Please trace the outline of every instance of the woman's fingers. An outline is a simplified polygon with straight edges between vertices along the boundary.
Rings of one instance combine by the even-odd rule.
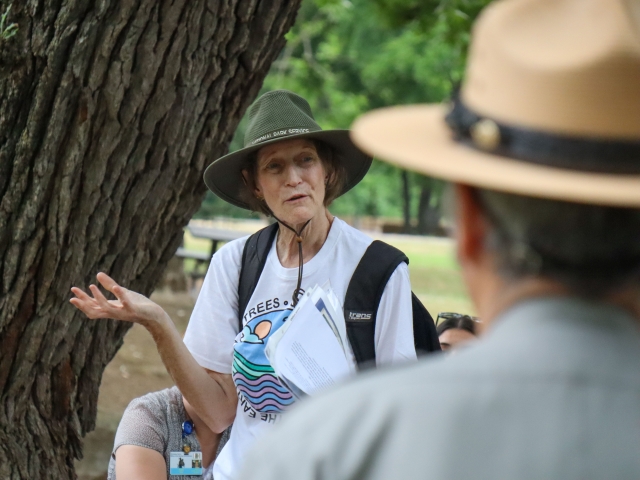
[[[108,300],[106,299],[100,290],[96,285],[92,284],[89,287],[93,295],[93,297],[100,307],[101,307],[105,309],[109,309],[110,307]]]
[[[70,299],[70,303],[91,318],[119,318],[116,314],[119,309],[118,302],[111,302],[107,300],[97,286],[92,284],[88,287],[93,296],[88,294],[81,289],[73,286],[70,291],[76,296]]]
[[[107,300],[98,287],[94,285],[90,285],[90,288],[94,296],[94,300],[104,313],[105,317],[121,320],[131,321],[132,314],[131,309],[126,306],[121,298],[114,300]]]
[[[93,299],[88,295],[81,289],[77,287],[71,287],[71,292],[76,296],[78,300],[87,301]],[[77,299],[72,299],[75,300]]]
[[[137,322],[143,320],[155,320],[162,309],[147,298],[118,285],[111,277],[101,272],[97,276],[98,282],[108,291],[116,296],[116,300],[108,300],[99,288],[93,284],[89,286],[90,295],[75,286],[70,290],[77,296],[69,301],[91,318],[111,318],[121,320]]]
[[[89,295],[82,290],[76,287],[72,287],[71,291],[76,296],[70,299],[70,301],[72,304],[86,313],[86,309],[94,307],[95,302],[94,298]]]
[[[99,283],[108,291],[113,293],[113,289],[118,286],[117,282],[114,280],[109,276],[103,272],[99,272],[96,277]]]
[[[97,318],[104,317],[105,315],[101,308],[97,303],[95,299],[91,297],[81,290],[74,287],[71,291],[77,296],[70,299],[70,303],[80,310],[86,315],[91,318]]]
[[[87,316],[92,319],[101,318],[106,318],[106,316],[99,307],[97,307],[90,305],[86,305],[80,304],[76,299],[72,299],[69,301]]]
[[[118,300],[117,302],[109,301],[110,304],[127,308],[130,308],[130,302],[128,296],[128,290],[124,288],[119,285],[110,277],[106,274],[102,272],[97,274],[97,278],[101,285],[108,291],[114,294]]]

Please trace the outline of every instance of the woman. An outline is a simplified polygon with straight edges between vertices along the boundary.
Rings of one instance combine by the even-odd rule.
[[[142,478],[158,480],[198,479],[211,480],[213,463],[219,445],[225,441],[224,435],[212,432],[183,397],[177,387],[172,387],[134,399],[125,410],[117,430],[108,473],[108,480],[133,480]],[[170,468],[172,453],[174,458],[186,468],[199,468],[197,472],[185,470],[192,474],[172,474]]]
[[[92,318],[115,318],[139,323],[147,328],[155,339],[163,361],[185,397],[212,431],[221,432],[233,422],[233,434],[214,464],[214,477],[218,480],[228,479],[236,472],[248,447],[268,428],[280,419],[280,414],[293,401],[290,393],[279,384],[263,351],[269,337],[283,324],[304,288],[330,283],[338,298],[344,299],[350,278],[371,240],[332,215],[327,208],[331,201],[357,184],[369,168],[371,160],[353,145],[346,130],[323,131],[316,123],[306,100],[290,92],[281,90],[264,94],[251,107],[244,148],[217,160],[206,169],[205,182],[213,192],[234,205],[267,213],[279,221],[279,230],[253,294],[244,312],[238,312],[238,286],[245,238],[228,243],[213,257],[183,342],[165,311],[147,298],[118,285],[104,273],[98,274],[98,281],[118,299],[109,303],[95,285],[90,286],[93,298],[76,288],[72,289],[76,297],[70,301]],[[392,274],[385,288],[378,311],[375,334],[376,364],[389,364],[415,359],[413,338],[410,281],[407,266],[403,262]],[[244,327],[239,331],[238,323],[240,316]]]
[[[436,324],[436,328],[442,351],[448,351],[456,349],[477,338],[477,318],[463,314],[446,312],[438,313]]]

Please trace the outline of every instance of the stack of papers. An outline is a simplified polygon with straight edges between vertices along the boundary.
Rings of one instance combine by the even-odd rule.
[[[339,301],[329,285],[323,287],[316,286],[305,293],[283,326],[271,336],[266,346],[265,353],[282,384],[297,398],[312,394],[321,389],[331,386],[356,373],[354,363],[348,360],[346,329]]]

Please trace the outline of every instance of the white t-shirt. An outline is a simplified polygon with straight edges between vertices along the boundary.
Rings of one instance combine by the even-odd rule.
[[[248,236],[228,243],[214,255],[190,320],[184,339],[185,344],[201,366],[225,374],[233,374],[239,399],[231,437],[214,464],[214,479],[227,480],[237,473],[246,452],[265,429],[279,420],[281,411],[293,402],[291,394],[279,384],[264,353],[267,340],[284,322],[292,309],[291,298],[297,282],[298,268],[284,268],[279,261],[274,241],[259,281],[245,311],[242,332],[238,332],[238,283],[243,249]],[[378,365],[404,362],[416,359],[412,323],[411,290],[407,265],[402,262],[390,278],[383,293],[377,316],[375,335],[376,361]],[[323,284],[328,280],[337,297],[344,300],[349,282],[359,262],[372,240],[368,237],[335,217],[326,241],[318,253],[304,265],[301,289]]]

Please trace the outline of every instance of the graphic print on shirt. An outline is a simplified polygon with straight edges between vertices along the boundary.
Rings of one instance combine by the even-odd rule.
[[[232,376],[237,389],[240,403],[243,407],[244,412],[251,417],[256,418],[256,412],[263,414],[274,413],[280,413],[295,401],[293,396],[279,381],[265,354],[266,344],[270,336],[281,327],[290,315],[291,309],[268,312],[248,321],[237,338],[234,348],[234,358],[232,368]],[[270,415],[261,415],[262,420],[269,421]]]

